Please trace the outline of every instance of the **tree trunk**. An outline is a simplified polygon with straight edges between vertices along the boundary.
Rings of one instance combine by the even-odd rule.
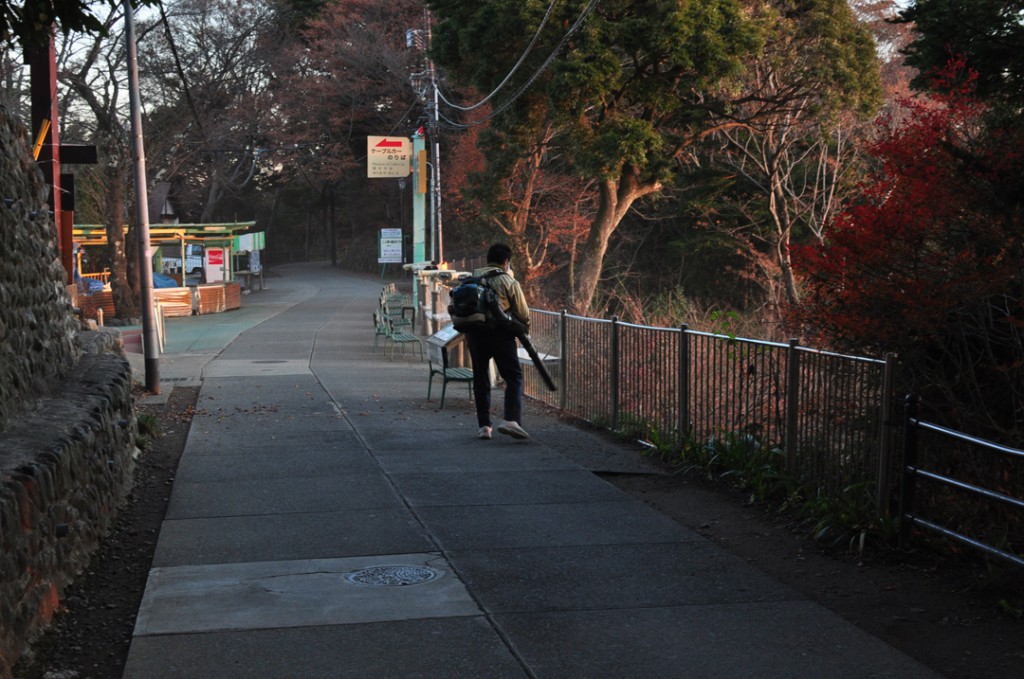
[[[642,197],[660,190],[662,185],[656,181],[642,184],[637,181],[632,173],[625,171],[619,180],[606,179],[599,183],[599,206],[591,225],[588,237],[581,250],[581,257],[573,287],[571,306],[574,313],[585,315],[591,307],[603,270],[603,262],[610,238],[635,201]]]
[[[519,263],[515,268],[519,272],[515,275],[519,280],[524,290],[528,295],[534,280],[534,265],[530,240],[527,232],[533,197],[533,188],[539,167],[533,167],[531,175],[527,178],[525,191],[521,201],[512,216],[511,246]]]
[[[139,249],[139,225],[133,222],[129,222],[126,234],[126,243],[125,247],[126,257],[126,269],[129,286],[133,300],[137,301],[141,310],[141,255]],[[145,264],[152,266],[151,260]]]
[[[776,226],[776,241],[775,246],[777,260],[788,303],[794,305],[798,304],[800,297],[792,265],[790,250],[792,226],[790,216],[787,208],[785,192],[776,174],[772,179],[772,192],[770,198],[769,209]]]
[[[110,271],[110,282],[116,317],[124,319],[139,316],[139,309],[128,278],[126,241],[124,231],[124,196],[123,189],[126,171],[120,163],[108,166],[107,175],[107,234],[108,244],[107,248]]]

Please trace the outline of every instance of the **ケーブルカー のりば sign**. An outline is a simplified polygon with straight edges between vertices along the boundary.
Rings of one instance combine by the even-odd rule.
[[[412,143],[410,139],[401,137],[367,136],[367,178],[401,178],[406,177],[411,173],[412,155]]]

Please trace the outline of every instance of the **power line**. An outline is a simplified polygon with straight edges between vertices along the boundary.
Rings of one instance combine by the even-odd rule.
[[[409,108],[405,112],[392,127],[388,132],[387,135],[393,134],[395,130],[407,120],[410,114],[415,108],[419,106],[421,102],[418,99],[413,101]]]
[[[480,107],[487,102],[494,96],[509,82],[512,77],[524,62],[526,58],[533,49],[543,30],[553,10],[557,0],[552,0],[530,42],[516,63],[492,92],[487,95],[480,101],[470,106],[465,107],[455,104],[446,98],[442,92],[438,91],[438,95],[443,102],[452,108],[463,111],[470,111]]]
[[[461,123],[444,116],[438,111],[438,117],[444,120],[449,129],[467,129],[484,123],[499,115],[509,108],[517,99],[525,93],[556,58],[569,39],[582,25],[596,7],[600,0],[591,0],[578,19],[568,30],[548,57],[526,82],[513,94],[511,98],[482,118],[465,123]],[[440,96],[439,90],[435,85],[435,89]],[[471,110],[474,106],[463,110]],[[443,100],[448,103],[447,99]]]

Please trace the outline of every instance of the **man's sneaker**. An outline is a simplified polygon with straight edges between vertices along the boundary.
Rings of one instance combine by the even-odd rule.
[[[505,434],[517,439],[525,439],[529,438],[529,434],[516,422],[512,421],[508,421],[498,426],[498,431],[503,434]]]
[[[478,438],[483,439],[492,439],[492,430],[490,426],[484,426],[479,428],[478,434]]]

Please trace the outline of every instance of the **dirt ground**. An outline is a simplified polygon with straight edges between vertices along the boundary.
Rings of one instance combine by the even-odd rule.
[[[161,435],[154,439],[137,463],[135,484],[111,531],[87,569],[67,591],[60,611],[51,627],[34,645],[31,654],[14,668],[15,679],[115,679],[122,676],[137,613],[147,579],[161,525],[166,512],[175,473],[186,440],[199,388],[173,388],[166,405],[137,405],[137,412],[151,414],[157,418]]]
[[[787,518],[748,503],[743,495],[697,476],[604,475],[608,481],[725,548],[870,633],[948,677],[1024,678],[1024,573],[992,572],[976,561],[966,565],[939,560],[927,549],[904,554],[870,549],[861,558],[848,552],[826,553]],[[139,406],[139,412],[151,413],[160,421],[162,434],[140,459],[136,484],[113,530],[89,568],[69,590],[54,625],[33,647],[32,656],[15,668],[17,679],[114,679],[122,675],[134,624],[198,392],[197,388],[174,388],[166,406]]]

